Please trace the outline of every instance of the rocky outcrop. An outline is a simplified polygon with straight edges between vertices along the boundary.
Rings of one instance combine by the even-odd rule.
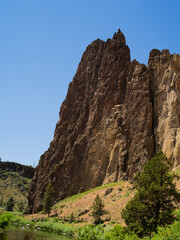
[[[162,149],[168,158],[174,163],[174,167],[177,167],[180,163],[180,58],[179,54],[170,55],[169,50],[164,50],[161,52],[158,50],[151,50],[148,65],[148,69],[150,73],[151,77],[151,94],[153,98],[153,109],[154,113],[153,122],[153,128],[155,140],[155,151]]]
[[[19,173],[20,176],[30,178],[28,179],[32,179],[34,175],[35,170],[36,169],[31,166],[22,165],[18,163],[12,162],[7,162],[9,161],[5,162],[3,161],[1,162],[0,160],[0,170],[4,170],[8,172],[15,172]]]
[[[161,51],[155,50],[151,50],[148,66],[139,63],[135,60],[131,63],[129,47],[126,44],[125,38],[120,29],[113,37],[105,42],[98,39],[90,44],[83,55],[73,80],[70,84],[66,98],[61,107],[60,112],[60,117],[55,130],[53,139],[48,149],[41,157],[33,178],[29,195],[29,212],[36,212],[42,209],[42,201],[45,188],[50,180],[55,188],[55,198],[58,200],[103,184],[124,179],[132,180],[136,172],[141,170],[148,158],[152,156],[157,150],[162,148],[175,165],[179,165],[178,158],[180,152],[179,148],[180,140],[178,137],[178,128],[179,124],[178,111],[178,95],[180,91],[179,65],[179,55],[170,55],[167,50]],[[170,143],[167,139],[171,139]]]

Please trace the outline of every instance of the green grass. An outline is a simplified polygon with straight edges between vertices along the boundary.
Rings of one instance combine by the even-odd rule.
[[[62,204],[63,203],[73,201],[77,199],[79,199],[86,195],[86,194],[91,193],[95,191],[107,188],[111,188],[110,187],[118,185],[123,183],[123,181],[119,181],[119,182],[110,183],[105,185],[99,186],[95,188],[89,190],[85,192],[74,195],[70,197],[68,197],[62,200],[56,204],[58,206]]]
[[[180,170],[179,168],[177,171],[174,172],[179,176],[180,176]]]
[[[57,219],[49,218],[44,219],[43,223],[40,219],[38,219],[35,221],[28,220],[22,216],[20,216],[17,214],[12,214],[14,215],[11,220],[10,224],[18,228],[18,227],[22,227],[30,229],[35,229],[41,231],[50,232],[58,234],[68,235],[69,236],[73,236],[76,229],[75,228],[72,224],[69,224],[61,222]]]
[[[115,221],[111,221],[111,224],[105,226],[101,225],[94,226],[92,225],[88,225],[78,228],[74,226],[76,225],[70,224],[66,224],[61,222],[56,218],[47,218],[42,223],[40,219],[34,222],[26,219],[18,214],[19,213],[0,213],[1,220],[7,219],[1,217],[2,215],[11,215],[10,225],[17,227],[22,227],[39,230],[39,231],[50,232],[63,235],[71,236],[75,235],[75,239],[80,240],[93,240],[91,239],[98,240],[138,240],[142,239],[147,240],[180,240],[180,211],[176,211],[177,220],[173,224],[168,226],[159,228],[157,233],[153,233],[151,238],[149,237],[140,238],[136,235],[130,232],[127,232],[127,229],[118,224],[112,227],[111,225],[119,222]]]
[[[147,240],[179,240],[180,238],[180,219],[178,219],[171,225],[167,225],[169,226],[159,228],[157,233],[152,233],[152,236],[150,237],[147,236],[143,238],[140,238],[135,234],[131,232],[128,232],[126,228],[118,224],[113,227],[108,226],[104,227],[103,225],[98,225],[96,226],[90,225],[79,228],[76,234],[76,239],[79,240],[130,240],[138,240],[142,239]],[[180,210],[177,214],[177,216],[180,216]],[[114,220],[111,224],[116,222]]]

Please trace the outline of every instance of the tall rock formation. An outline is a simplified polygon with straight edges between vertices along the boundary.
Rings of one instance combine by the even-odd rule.
[[[131,63],[129,47],[126,44],[125,38],[120,29],[113,37],[105,42],[99,39],[91,43],[87,48],[83,55],[73,80],[70,84],[66,98],[63,103],[60,110],[60,116],[54,133],[54,137],[48,149],[41,157],[33,178],[29,195],[29,213],[36,212],[42,209],[42,201],[45,188],[50,180],[55,188],[55,198],[59,200],[66,197],[106,183],[117,181],[121,179],[126,179],[131,180],[137,171],[141,170],[148,158],[152,156],[157,150],[162,149],[173,162],[175,166],[179,165],[180,145],[179,101],[180,87],[180,60],[179,55],[170,55],[168,50],[152,50],[150,54],[148,66],[139,63],[135,60]]]
[[[154,114],[153,119],[153,128],[155,143],[155,151],[162,149],[169,159],[174,163],[174,167],[180,166],[180,58],[179,54],[170,55],[169,50],[162,50],[162,53],[158,50],[151,50],[149,58],[148,67],[151,77],[151,94],[153,98],[153,110]]]

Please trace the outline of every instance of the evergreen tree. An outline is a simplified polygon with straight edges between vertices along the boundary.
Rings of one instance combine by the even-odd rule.
[[[73,212],[70,214],[69,220],[70,218],[70,222],[72,222],[75,218]]]
[[[102,216],[108,213],[104,208],[104,204],[102,200],[98,194],[97,195],[93,202],[92,207],[92,215],[94,219],[94,223],[97,224],[101,223],[101,216]]]
[[[53,196],[54,190],[51,183],[50,181],[45,190],[44,196],[44,200],[43,205],[45,214],[46,213],[48,213],[48,217],[49,216],[51,209],[54,203],[54,198]]]
[[[11,197],[10,197],[7,202],[6,206],[6,210],[9,211],[13,211],[14,205],[15,207],[14,199]]]
[[[24,208],[24,203],[21,201],[18,205],[18,210],[19,212],[23,212]]]
[[[2,207],[4,203],[3,198],[3,196],[0,200],[0,206]]]
[[[128,230],[133,231],[141,237],[145,235],[151,235],[152,232],[156,232],[158,226],[164,226],[173,223],[175,218],[172,212],[176,209],[175,204],[180,201],[180,195],[176,189],[175,180],[178,179],[177,175],[171,172],[170,172],[172,165],[165,155],[161,151],[153,158],[147,162],[142,172],[137,175],[135,179],[135,183],[136,193],[133,199],[127,204],[125,209],[123,209],[122,214],[122,218],[125,220]]]

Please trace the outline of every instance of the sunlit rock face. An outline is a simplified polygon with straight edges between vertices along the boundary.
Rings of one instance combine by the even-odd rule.
[[[154,127],[153,130],[155,138],[155,150],[157,151],[161,149],[174,164],[174,167],[177,167],[180,163],[180,58],[179,54],[170,55],[169,50],[164,50],[161,52],[157,50],[152,50],[150,54],[148,65],[148,69],[150,73],[151,77],[151,93],[153,97],[153,113],[154,111],[153,123]]]
[[[42,208],[42,201],[45,188],[50,180],[55,188],[54,196],[58,200],[66,197],[89,189],[104,184],[122,179],[133,180],[135,174],[141,170],[148,158],[152,157],[157,150],[162,149],[173,162],[175,166],[179,165],[180,158],[179,115],[180,73],[180,60],[179,55],[170,55],[168,50],[152,50],[150,54],[148,66],[139,63],[135,60],[131,62],[130,57],[130,51],[124,36],[120,30],[112,37],[105,42],[99,39],[91,43],[87,48],[83,55],[75,76],[70,84],[66,98],[61,106],[59,120],[56,126],[53,139],[48,149],[41,157],[31,184],[31,189],[29,195],[29,213],[40,211]]]

